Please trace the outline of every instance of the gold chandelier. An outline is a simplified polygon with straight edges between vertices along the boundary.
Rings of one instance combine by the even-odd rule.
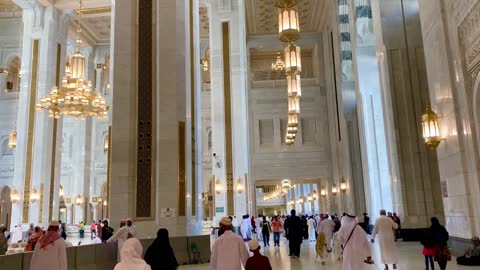
[[[278,52],[278,55],[275,63],[272,63],[272,70],[278,71],[286,69],[285,68],[285,64],[283,60],[281,59],[280,52]]]
[[[95,116],[101,119],[105,119],[108,115],[108,111],[109,107],[106,103],[104,98],[100,92],[95,92],[90,81],[85,80],[85,59],[80,51],[81,17],[80,15],[78,26],[78,30],[77,49],[75,53],[71,58],[71,66],[67,58],[65,72],[65,76],[60,87],[54,86],[48,95],[42,97],[36,104],[36,110],[40,112],[44,110],[49,110],[49,117],[59,119],[61,115],[65,115],[72,116],[76,119],[84,120],[89,116]],[[80,12],[83,7],[83,1],[79,0]]]
[[[284,196],[288,193],[288,191],[294,188],[294,185],[292,185],[290,180],[289,179],[286,179],[282,180],[281,185],[277,185],[274,187],[269,187],[265,189],[268,189],[264,193],[264,201],[267,201],[283,197]]]
[[[302,94],[301,87],[301,73],[302,69],[301,60],[301,48],[293,43],[300,38],[300,28],[299,15],[297,9],[294,7],[298,4],[299,0],[275,0],[275,4],[278,8],[278,23],[279,39],[287,44],[284,50],[284,57],[285,61],[284,65],[284,69],[286,73],[287,83],[288,109],[288,123],[285,138],[285,142],[288,146],[294,144],[298,128],[298,116],[300,113],[300,98]],[[280,57],[277,57],[277,62]],[[274,66],[272,63],[272,70]]]

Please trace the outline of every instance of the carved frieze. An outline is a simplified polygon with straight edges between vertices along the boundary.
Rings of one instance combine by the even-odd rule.
[[[460,24],[458,30],[459,37],[461,46],[463,47],[465,54],[465,62],[469,76],[476,75],[476,71],[480,60],[479,52],[480,54],[480,28],[478,27],[480,24],[480,1],[478,1],[471,9],[467,9],[471,6],[471,1],[458,1],[461,2],[465,2],[462,7],[465,13],[469,10],[468,14],[464,18],[464,19]],[[453,8],[456,4],[452,4]],[[469,3],[470,5],[466,5]]]

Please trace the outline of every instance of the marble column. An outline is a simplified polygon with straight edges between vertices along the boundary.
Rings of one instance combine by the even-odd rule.
[[[227,0],[225,1],[208,1],[208,7],[210,26],[211,94],[212,118],[212,153],[215,153],[220,166],[217,166],[217,162],[213,162],[212,174],[222,181],[225,191],[227,186],[227,161],[230,157],[226,156],[229,151],[225,148],[228,140],[226,126],[228,120],[231,124],[231,154],[233,187],[239,178],[245,180],[245,175],[249,176],[248,127],[246,72],[247,68],[245,4],[243,0],[237,1]],[[215,215],[217,220],[223,216],[233,213],[238,218],[247,213],[246,192],[239,193],[233,190],[233,210],[228,208],[228,197],[226,192],[216,195],[216,208],[225,211],[218,211]],[[230,79],[230,93],[231,119],[225,119],[225,111],[224,81]],[[222,44],[225,37],[229,40],[229,51],[224,53]],[[224,67],[223,61],[225,53],[229,55],[230,67]],[[224,22],[228,22],[228,37],[223,36],[226,32],[222,29]],[[224,70],[229,70],[230,78],[224,78]],[[253,185],[252,181],[247,185]]]
[[[377,49],[379,72],[384,106],[388,152],[390,161],[390,170],[393,208],[389,211],[398,213],[403,222],[403,227],[427,227],[430,223],[429,218],[433,216],[443,219],[443,212],[437,154],[428,150],[424,144],[422,134],[420,120],[424,111],[425,101],[429,99],[429,92],[420,20],[418,9],[418,0],[402,0],[394,2],[382,1],[372,3],[372,10]],[[389,23],[385,23],[388,17]]]
[[[24,1],[19,0],[15,2],[23,8],[23,16],[24,32],[22,58],[22,79],[20,87],[17,128],[17,146],[15,158],[15,169],[13,186],[22,194],[20,202],[14,205],[12,213],[12,224],[25,223],[33,223],[45,226],[49,221],[49,216],[58,217],[58,204],[59,166],[52,167],[53,154],[59,151],[52,151],[52,144],[58,142],[53,142],[54,123],[47,112],[38,113],[34,111],[34,105],[36,100],[50,92],[50,88],[55,85],[56,74],[55,69],[57,58],[57,44],[62,44],[62,50],[59,56],[64,59],[69,16],[51,6],[44,6],[37,1]],[[43,184],[43,194],[41,202],[37,202],[38,206],[29,205],[29,193],[34,187],[38,192]],[[49,214],[50,200],[50,195],[54,196],[53,205],[57,214],[53,215]],[[38,57],[34,57],[33,52],[35,40],[38,40]],[[37,68],[32,72],[33,57],[37,60]],[[54,190],[50,193],[50,180],[54,179]],[[25,205],[29,209],[27,214],[23,212]],[[58,121],[58,129],[61,130],[61,121]],[[60,155],[54,160],[59,161]],[[35,96],[31,91],[36,91]]]

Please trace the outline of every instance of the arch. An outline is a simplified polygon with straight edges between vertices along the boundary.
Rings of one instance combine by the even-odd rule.
[[[0,157],[13,155],[13,149],[10,149],[8,146],[8,136],[4,136],[0,137]]]
[[[473,89],[472,108],[474,122],[475,142],[476,147],[480,147],[480,71],[476,76]],[[476,152],[476,153],[480,152],[478,148]]]

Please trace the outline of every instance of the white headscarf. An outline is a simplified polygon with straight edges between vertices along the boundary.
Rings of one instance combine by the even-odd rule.
[[[358,222],[356,217],[355,216],[351,216],[347,215],[341,218],[341,226],[340,237],[346,240],[349,236],[352,231],[357,224]]]
[[[135,238],[131,238],[126,240],[122,246],[120,253],[121,257],[121,261],[115,266],[114,270],[151,270],[150,266],[142,259],[143,248],[139,240]]]

